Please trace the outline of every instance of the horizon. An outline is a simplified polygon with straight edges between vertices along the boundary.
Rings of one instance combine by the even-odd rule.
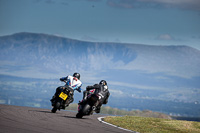
[[[72,38],[67,37],[54,34],[43,33],[29,32],[16,32],[18,33],[9,34],[0,36],[0,37],[9,36],[20,34],[39,34],[51,36],[59,37],[61,38],[74,40],[79,41],[85,42],[98,43],[108,43],[115,44],[113,43],[118,44],[137,45],[153,46],[157,47],[161,46],[159,47],[172,47],[170,46],[174,47],[172,46],[177,47],[188,47],[193,48],[199,51],[200,51],[200,49],[187,45],[161,45],[145,44],[131,43],[115,42],[103,42],[99,41],[101,42],[98,41],[84,40]]]
[[[179,0],[175,1],[168,0],[164,1],[160,0],[97,0],[22,0],[15,1],[11,0],[0,0],[0,36],[13,34],[14,33],[23,32],[44,33],[86,41],[99,42],[116,42],[152,45],[183,45],[190,46],[199,50],[200,50],[200,0],[187,0],[183,1]]]

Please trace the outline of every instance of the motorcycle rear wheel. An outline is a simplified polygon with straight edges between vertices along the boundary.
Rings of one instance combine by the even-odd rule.
[[[56,107],[53,107],[51,111],[52,113],[56,113],[57,109]]]
[[[76,118],[82,118],[84,116],[80,113],[77,113],[76,116]]]
[[[91,106],[88,104],[87,104],[83,107],[82,112],[82,114],[87,115],[89,115],[91,111]]]
[[[52,113],[56,113],[57,110],[60,106],[60,102],[57,102],[54,107],[53,107],[51,111]]]

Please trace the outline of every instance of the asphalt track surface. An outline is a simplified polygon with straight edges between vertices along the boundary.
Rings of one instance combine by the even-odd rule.
[[[97,120],[98,117],[102,117],[102,115],[97,115],[97,114],[90,116],[86,116],[81,119],[77,119],[76,116],[76,112],[62,111],[58,111],[55,113],[51,113],[51,110],[38,108],[26,107],[7,105],[0,104],[0,133],[131,133],[103,123]]]

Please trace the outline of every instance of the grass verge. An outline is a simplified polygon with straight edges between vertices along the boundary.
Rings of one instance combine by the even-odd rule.
[[[200,122],[187,121],[175,120],[165,119],[157,118],[145,117],[127,116],[120,117],[120,116],[111,116],[104,118],[104,122],[105,121],[114,125],[124,128],[142,133],[182,133],[200,133]]]

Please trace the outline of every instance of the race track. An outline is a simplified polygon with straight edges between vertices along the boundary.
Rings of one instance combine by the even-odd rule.
[[[102,116],[103,115],[98,115],[86,116],[82,118],[84,119],[77,119],[76,116],[76,112],[62,111],[58,111],[55,113],[51,113],[51,110],[38,108],[25,107],[0,104],[0,133],[127,133],[131,133],[105,124],[98,121],[97,118]]]

